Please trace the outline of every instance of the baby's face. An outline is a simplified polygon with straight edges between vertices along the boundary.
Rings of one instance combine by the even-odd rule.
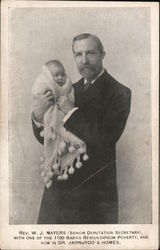
[[[54,65],[51,67],[51,71],[54,81],[56,81],[56,82],[59,86],[63,86],[64,85],[66,80],[66,76],[64,68],[56,65]]]

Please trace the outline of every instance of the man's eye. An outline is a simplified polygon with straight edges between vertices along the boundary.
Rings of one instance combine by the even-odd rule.
[[[81,53],[76,53],[75,56],[77,57],[81,56]]]
[[[89,51],[88,54],[93,54],[91,55],[95,54],[95,51]]]

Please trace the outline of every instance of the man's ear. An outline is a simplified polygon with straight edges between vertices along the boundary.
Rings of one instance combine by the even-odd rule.
[[[102,53],[102,59],[104,59],[104,56],[105,58],[106,53],[104,50]]]
[[[75,57],[76,57],[74,52],[73,55],[75,61]]]

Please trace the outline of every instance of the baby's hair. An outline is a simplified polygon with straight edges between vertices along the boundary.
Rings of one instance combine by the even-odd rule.
[[[64,66],[63,65],[60,61],[56,60],[51,60],[45,63],[45,65],[49,67],[53,65],[54,64],[56,66],[62,67],[64,70]]]

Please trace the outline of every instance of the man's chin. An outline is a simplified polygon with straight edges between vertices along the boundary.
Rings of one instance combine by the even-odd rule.
[[[95,72],[94,71],[89,69],[86,69],[80,72],[80,74],[81,74],[83,78],[88,79],[86,80],[90,81],[94,80],[96,76],[95,77]]]

